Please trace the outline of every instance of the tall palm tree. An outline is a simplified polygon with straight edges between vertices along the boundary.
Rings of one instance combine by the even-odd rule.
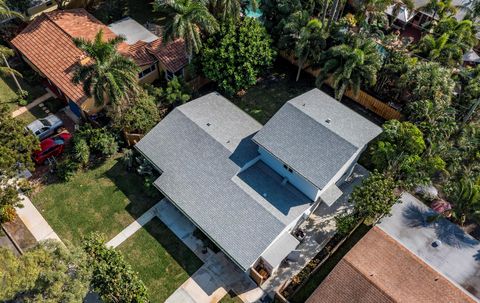
[[[355,36],[350,43],[334,46],[323,53],[319,62],[321,66],[321,72],[316,81],[318,86],[322,85],[324,80],[331,76],[333,81],[333,87],[335,90],[335,99],[340,100],[347,89],[353,89],[354,93],[358,93],[360,89],[361,85],[375,85],[377,77],[377,73],[380,69],[382,65],[382,58],[375,42],[370,39],[362,39]]]
[[[213,14],[222,21],[226,21],[229,17],[235,20],[239,19],[240,15],[241,7],[239,0],[209,0],[209,5]]]
[[[117,104],[123,100],[128,99],[131,95],[139,92],[138,79],[139,67],[130,59],[125,57],[118,53],[116,47],[125,40],[123,37],[117,37],[107,41],[104,38],[103,31],[99,30],[92,42],[82,39],[74,38],[74,42],[77,47],[85,52],[91,60],[85,64],[80,64],[76,66],[74,73],[73,81],[76,85],[82,83],[85,94],[90,97],[93,96],[96,106],[104,106],[108,100],[113,104]]]
[[[299,38],[302,28],[308,23],[310,16],[309,12],[304,10],[299,10],[291,14],[285,19],[282,22],[282,29],[277,43],[279,48],[283,50],[291,50],[295,48],[295,45]]]
[[[455,14],[457,11],[457,7],[453,4],[453,0],[429,0],[428,3],[421,7],[420,6],[420,10],[425,11],[423,12],[431,13],[433,19],[436,19],[437,15],[441,19],[446,16],[450,16]]]
[[[309,21],[300,31],[299,37],[295,46],[295,53],[299,60],[298,65],[298,70],[296,78],[296,81],[299,81],[300,73],[305,63],[309,60],[316,61],[320,58],[321,52],[325,49],[326,45],[327,33],[323,29],[323,25],[320,20],[314,18]]]
[[[205,3],[197,0],[156,0],[154,3],[154,11],[162,12],[166,14],[166,21],[164,33],[164,40],[169,41],[181,38],[185,40],[187,54],[190,60],[194,53],[198,53],[202,45],[202,41],[201,37],[202,33],[211,34],[217,31],[219,27],[218,23],[214,16],[210,13]]]
[[[6,2],[6,0],[0,0],[0,17],[7,18],[13,17],[17,17],[21,19],[23,19],[23,15],[21,13],[11,10],[8,6]]]
[[[428,59],[436,61],[449,66],[454,66],[462,62],[463,52],[459,44],[449,42],[449,33],[445,33],[436,39],[433,35],[427,35],[422,38],[418,44],[416,52],[421,54],[427,57]]]
[[[480,218],[480,185],[474,183],[471,179],[464,178],[457,184],[455,184],[454,189],[450,197],[453,203],[453,217],[463,226],[467,218]]]

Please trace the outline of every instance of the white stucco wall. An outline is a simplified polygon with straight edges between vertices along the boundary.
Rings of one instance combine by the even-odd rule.
[[[317,199],[319,193],[319,189],[312,184],[303,177],[294,171],[289,173],[288,169],[284,168],[284,163],[280,161],[262,147],[259,146],[259,151],[261,160],[283,177],[286,177],[291,184],[313,201]]]

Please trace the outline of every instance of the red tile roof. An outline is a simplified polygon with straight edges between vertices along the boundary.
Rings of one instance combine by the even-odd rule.
[[[12,40],[12,44],[57,87],[69,98],[78,104],[82,103],[87,99],[81,85],[73,85],[72,80],[75,66],[84,53],[74,45],[72,38],[83,38],[91,41],[102,28],[106,39],[111,39],[116,36],[109,28],[83,9],[73,9],[71,10],[61,10],[45,13],[35,19],[16,37]],[[184,40],[177,40],[166,45],[162,44],[160,38],[150,43],[139,41],[131,46],[123,42],[118,48],[121,53],[132,58],[139,66],[150,65],[159,60],[166,69],[175,73],[187,64]]]
[[[364,303],[377,302],[476,302],[471,297],[404,247],[377,227],[373,227],[346,255],[309,298],[305,303],[318,303],[329,302],[343,303],[351,302]]]
[[[148,45],[148,49],[150,53],[154,55],[164,66],[168,70],[172,72],[176,72],[182,68],[188,63],[188,59],[186,53],[186,48],[185,43],[183,39],[178,39],[174,41],[167,43],[166,45],[162,43],[162,39],[160,38],[152,42]]]

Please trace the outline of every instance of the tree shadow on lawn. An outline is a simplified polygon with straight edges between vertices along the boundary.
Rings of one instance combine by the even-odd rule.
[[[138,219],[143,214],[163,198],[159,191],[154,188],[149,190],[144,183],[144,179],[133,171],[128,171],[122,163],[120,157],[111,169],[107,170],[104,175],[114,183],[119,191],[120,191],[128,198],[130,202],[125,209],[134,219]],[[104,176],[99,176],[100,178]]]

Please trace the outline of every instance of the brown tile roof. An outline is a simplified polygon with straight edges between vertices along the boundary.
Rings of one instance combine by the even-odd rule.
[[[83,9],[73,9],[75,10],[56,11],[43,14],[35,19],[16,37],[12,40],[12,44],[35,66],[68,97],[75,102],[80,104],[87,99],[81,85],[74,85],[72,81],[74,68],[77,63],[84,53],[73,44],[72,37],[79,37],[87,39],[92,39],[100,29],[104,30],[106,38],[111,38],[115,36],[111,30],[96,19]]]
[[[471,297],[400,244],[377,227],[373,227],[339,263],[309,298],[306,303],[313,303],[334,302],[338,303],[357,302],[361,303],[384,302],[476,302]]]
[[[152,42],[148,46],[148,51],[152,54],[162,63],[165,68],[171,72],[176,72],[182,68],[188,63],[188,59],[186,54],[186,50],[185,43],[183,39],[178,39],[174,41],[167,43],[166,45],[162,43],[162,39],[160,38]]]
[[[59,10],[43,14],[30,23],[19,35],[12,40],[12,44],[35,66],[69,98],[80,105],[87,99],[80,84],[75,86],[72,82],[74,68],[77,63],[84,53],[73,44],[72,37],[92,40],[101,28],[106,39],[111,39],[116,36],[109,28],[83,9],[73,9],[71,10]],[[119,47],[119,51],[126,56],[131,57],[139,66],[150,65],[159,60],[170,72],[176,72],[187,64],[184,40],[177,40],[166,45],[162,44],[160,39],[147,44],[141,40],[131,46],[123,42]]]

